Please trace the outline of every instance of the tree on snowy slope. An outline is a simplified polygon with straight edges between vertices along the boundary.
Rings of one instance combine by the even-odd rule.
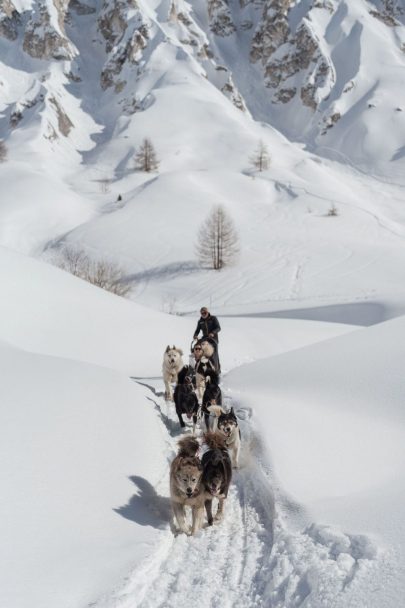
[[[142,143],[138,151],[135,155],[135,168],[141,171],[150,172],[158,169],[159,164],[154,147],[150,139],[145,138]]]
[[[208,267],[217,270],[236,262],[239,252],[239,238],[234,226],[233,221],[222,206],[218,205],[212,209],[210,214],[199,229],[196,250],[199,261],[202,266]]]
[[[250,161],[254,168],[258,169],[260,172],[268,169],[270,165],[270,157],[267,146],[260,140],[258,144],[257,148],[254,153],[250,159]]]
[[[5,162],[7,159],[7,149],[5,144],[3,140],[0,140],[0,162]]]
[[[113,263],[104,259],[98,260],[91,259],[83,249],[76,249],[72,247],[66,246],[60,251],[60,258],[56,259],[56,265],[68,272],[99,287],[124,298],[130,291],[132,286],[125,281],[123,272],[121,268]]]

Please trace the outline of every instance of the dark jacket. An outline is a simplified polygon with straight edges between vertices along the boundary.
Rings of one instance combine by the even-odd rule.
[[[213,339],[218,343],[218,333],[221,329],[220,325],[218,321],[217,317],[213,316],[210,313],[206,318],[200,317],[199,321],[198,321],[196,329],[194,333],[194,338],[197,338],[199,333],[202,332],[202,337],[208,337],[209,333],[213,334]]]

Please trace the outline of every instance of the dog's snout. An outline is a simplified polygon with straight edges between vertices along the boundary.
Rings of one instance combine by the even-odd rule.
[[[191,487],[188,487],[186,490],[187,495],[190,496],[192,495],[193,491]]]

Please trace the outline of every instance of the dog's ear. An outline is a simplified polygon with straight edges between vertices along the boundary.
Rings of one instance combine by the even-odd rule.
[[[235,415],[233,406],[232,406],[229,412],[229,414],[236,417]]]
[[[169,352],[170,348],[169,344],[166,348],[166,352],[165,350],[166,353]]]

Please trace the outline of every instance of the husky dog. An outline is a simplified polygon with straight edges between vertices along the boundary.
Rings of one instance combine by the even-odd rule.
[[[210,370],[205,377],[206,381],[206,385],[203,396],[202,401],[202,413],[204,414],[205,424],[208,431],[214,429],[211,429],[210,420],[210,412],[209,408],[213,406],[222,406],[222,393],[220,388],[218,384],[219,380],[219,376],[214,370]],[[215,410],[212,410],[215,416]]]
[[[225,437],[225,443],[231,454],[232,464],[234,468],[239,468],[239,455],[241,443],[241,434],[237,418],[232,407],[229,412],[225,412],[222,410],[217,420],[217,431]]]
[[[225,438],[217,433],[208,432],[203,436],[208,449],[204,454],[202,458],[203,473],[201,482],[205,491],[205,506],[209,525],[212,525],[214,520],[218,521],[222,518],[224,502],[227,496],[232,476],[232,466],[228,451],[225,444]],[[218,498],[218,508],[214,519],[212,513],[212,502],[214,498]]]
[[[208,358],[209,360],[214,355],[215,349],[213,345],[210,341],[206,339],[202,339],[201,341],[201,345],[203,352],[204,356]]]
[[[201,528],[204,516],[204,506],[205,494],[204,489],[201,483],[202,469],[202,465],[197,455],[200,446],[196,438],[190,436],[186,436],[178,442],[179,450],[177,455],[171,464],[170,473],[170,490],[172,507],[174,515],[180,530],[186,534],[195,534]],[[191,530],[186,523],[185,506],[190,506],[192,510],[192,525]]]
[[[219,375],[221,372],[219,359],[218,352],[218,345],[216,341],[212,339],[208,338],[202,338],[200,342],[204,356],[209,359],[216,371]]]
[[[203,398],[204,392],[206,385],[206,378],[211,372],[215,373],[215,369],[213,364],[207,357],[203,356],[197,361],[195,366],[196,378],[196,385],[197,395],[201,404]]]
[[[209,414],[209,424],[210,428],[206,430],[208,430],[214,432],[217,430],[218,422],[219,417],[224,413],[224,411],[220,405],[210,404],[212,405],[207,405],[206,408],[208,410]]]
[[[182,350],[173,346],[167,346],[163,358],[162,370],[165,389],[165,398],[169,400],[173,400],[173,394],[171,384],[173,382],[177,382],[178,377],[178,373],[184,364],[182,358],[183,353]]]
[[[180,371],[178,375],[178,383],[174,390],[174,400],[176,408],[176,412],[178,416],[181,427],[186,427],[183,418],[183,414],[187,415],[188,419],[193,419],[193,433],[194,435],[197,422],[197,417],[199,406],[197,397],[194,391],[195,372],[192,366],[184,366]]]

